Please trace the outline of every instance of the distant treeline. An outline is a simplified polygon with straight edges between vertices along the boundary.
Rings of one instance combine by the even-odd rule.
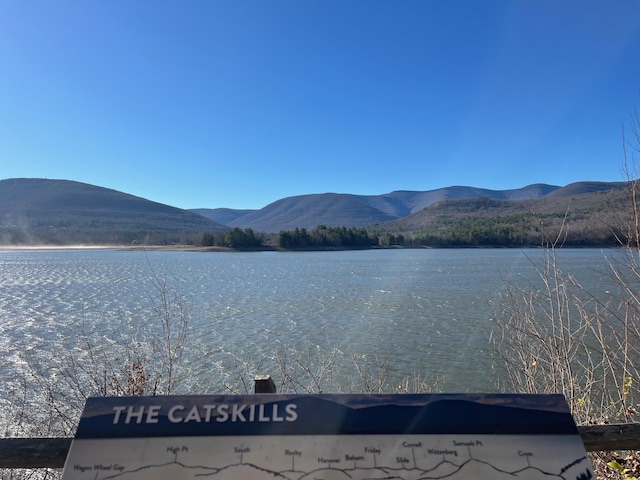
[[[405,242],[403,235],[395,235],[386,233],[381,235],[371,234],[364,228],[330,227],[322,225],[310,231],[304,228],[298,228],[288,231],[282,231],[276,235],[257,233],[249,228],[243,230],[237,227],[223,233],[206,233],[202,235],[201,245],[207,247],[217,246],[238,249],[266,246],[286,249],[332,247],[336,248],[371,247],[378,245],[401,245]]]
[[[201,246],[220,246],[234,249],[255,248],[266,246],[288,249],[323,248],[370,248],[378,246],[431,247],[435,248],[458,247],[513,247],[536,246],[557,240],[557,232],[552,229],[545,230],[542,226],[533,228],[526,225],[512,225],[497,223],[490,219],[473,224],[448,226],[422,230],[409,233],[400,233],[378,232],[364,228],[349,227],[329,227],[322,225],[312,230],[300,228],[278,232],[277,236],[254,232],[252,229],[235,228],[224,233],[207,233],[202,236]],[[559,239],[559,243],[566,246],[618,246],[620,237],[605,229],[592,231],[576,230],[567,232]]]
[[[279,232],[277,239],[277,246],[286,249],[322,247],[348,248],[355,247],[391,246],[444,248],[449,247],[513,247],[538,246],[551,242],[567,246],[619,246],[622,235],[608,228],[574,229],[565,232],[557,227],[547,227],[543,224],[533,226],[517,222],[506,223],[489,219],[481,221],[431,228],[406,233],[398,232],[378,232],[372,229],[320,226],[314,230],[298,229]]]
[[[551,243],[560,246],[588,247],[619,246],[627,236],[615,228],[603,224],[597,225],[587,225],[580,223],[565,224],[561,216],[554,215],[542,216],[535,222],[529,218],[522,218],[516,216],[471,220],[464,222],[452,222],[448,225],[424,229],[414,232],[406,242],[417,246],[440,247],[519,247],[547,245]]]
[[[276,234],[256,232],[251,229],[233,228],[225,232],[209,233],[162,232],[144,231],[116,231],[50,228],[26,229],[12,227],[0,227],[0,245],[71,245],[75,244],[96,245],[157,245],[161,246],[184,245],[238,249],[280,248],[285,249],[326,248],[371,248],[379,246],[420,247],[515,247],[538,246],[552,242],[564,246],[598,247],[617,246],[629,236],[605,226],[598,227],[578,225],[562,230],[562,219],[547,218],[535,226],[525,222],[506,222],[494,219],[487,219],[462,223],[452,222],[448,225],[422,229],[409,232],[383,232],[371,227],[329,227],[322,225],[312,230],[297,228],[293,230],[284,230]]]
[[[385,234],[380,237],[376,235],[370,235],[364,228],[328,227],[322,225],[311,231],[301,227],[290,231],[281,231],[277,236],[258,233],[249,228],[243,230],[237,227],[223,233],[205,233],[202,237],[201,246],[216,246],[239,249],[266,246],[277,247],[285,249],[290,249],[316,247],[332,247],[339,248],[362,247],[372,247],[381,244],[399,244],[403,243],[403,237],[389,234]]]
[[[338,248],[388,246],[413,246],[440,247],[481,246],[523,246],[529,238],[527,234],[513,227],[505,226],[482,226],[466,227],[454,226],[420,231],[409,234],[370,231],[364,228],[330,227],[322,226],[310,231],[303,228],[289,231],[281,231],[277,238],[277,246],[281,248],[290,249],[316,247],[333,247]]]
[[[201,245],[207,247],[218,246],[230,248],[234,249],[259,247],[263,245],[264,237],[262,234],[256,234],[252,229],[248,228],[243,230],[237,227],[228,231],[219,233],[206,233],[202,235]]]
[[[297,228],[292,231],[281,231],[278,235],[278,246],[282,248],[326,247],[354,247],[373,246],[378,244],[378,239],[369,235],[367,231],[363,228],[329,227],[322,225],[311,231]]]
[[[50,245],[55,246],[78,245],[151,245],[160,246],[183,245],[197,245],[200,234],[188,232],[154,231],[104,230],[95,230],[76,228],[34,228],[6,227],[0,226],[0,245]]]

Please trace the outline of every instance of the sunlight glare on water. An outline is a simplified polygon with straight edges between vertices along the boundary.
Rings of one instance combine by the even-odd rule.
[[[186,298],[191,321],[193,343],[186,355],[195,375],[205,384],[213,365],[223,365],[232,357],[250,360],[268,366],[276,350],[326,351],[337,348],[344,353],[342,371],[353,371],[352,356],[372,359],[376,355],[390,359],[390,375],[405,376],[417,375],[445,377],[449,391],[489,391],[495,389],[487,343],[492,317],[497,313],[508,279],[534,281],[536,274],[529,257],[540,258],[540,251],[473,249],[434,250],[429,249],[326,252],[263,252],[241,253],[159,252],[103,250],[0,250],[0,346],[3,352],[2,368],[7,372],[27,349],[55,357],[55,348],[75,348],[84,333],[92,332],[104,339],[105,346],[135,333],[142,322],[154,322],[152,310],[159,297],[154,275]],[[562,253],[571,271],[597,289],[608,267],[604,253],[598,250],[570,250]],[[337,378],[336,389],[348,389],[348,378]]]

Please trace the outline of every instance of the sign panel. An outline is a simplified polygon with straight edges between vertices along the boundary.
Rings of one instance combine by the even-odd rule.
[[[161,479],[334,480],[394,479],[399,480],[461,479],[554,479],[587,480],[595,477],[576,427],[562,395],[510,395],[488,394],[288,395],[266,394],[262,395],[228,396],[106,397],[88,399],[64,468],[63,480],[157,480]]]

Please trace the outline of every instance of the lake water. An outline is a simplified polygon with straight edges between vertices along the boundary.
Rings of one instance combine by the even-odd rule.
[[[192,393],[220,390],[213,377],[218,378],[220,369],[232,372],[234,361],[260,363],[262,373],[276,374],[272,361],[275,352],[308,352],[315,363],[334,348],[340,350],[332,391],[348,391],[350,375],[354,374],[352,355],[366,362],[376,355],[390,360],[390,377],[435,375],[446,380],[446,391],[496,391],[496,380],[487,339],[492,327],[491,319],[497,314],[508,282],[537,282],[534,264],[543,256],[540,250],[482,249],[411,249],[326,252],[267,252],[229,253],[96,250],[0,250],[0,344],[4,379],[9,377],[25,352],[32,352],[53,362],[68,349],[82,349],[82,333],[90,332],[107,345],[139,330],[141,325],[155,321],[152,312],[159,298],[154,275],[168,283],[171,292],[180,292],[186,300],[192,328],[186,357],[197,384]],[[611,250],[584,249],[559,251],[560,263],[596,295],[608,295],[609,258],[618,254]]]

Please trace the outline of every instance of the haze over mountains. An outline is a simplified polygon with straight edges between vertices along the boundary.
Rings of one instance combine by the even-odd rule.
[[[113,233],[125,242],[142,240],[142,235],[157,232],[200,235],[205,232],[212,233],[223,232],[235,227],[268,233],[276,233],[297,228],[313,229],[320,225],[328,226],[363,227],[374,225],[382,231],[419,229],[434,225],[445,214],[449,216],[483,218],[527,211],[552,212],[560,215],[570,207],[582,211],[582,215],[607,215],[607,209],[619,210],[626,193],[625,182],[578,182],[564,187],[542,184],[535,184],[512,190],[491,190],[473,187],[455,186],[428,191],[397,191],[380,195],[360,195],[331,193],[303,195],[281,199],[258,210],[238,210],[223,208],[184,210],[106,188],[68,180],[34,179],[0,179],[0,241],[5,244],[15,241],[24,242],[29,235],[56,232],[58,242],[62,233],[81,232],[87,235]]]

